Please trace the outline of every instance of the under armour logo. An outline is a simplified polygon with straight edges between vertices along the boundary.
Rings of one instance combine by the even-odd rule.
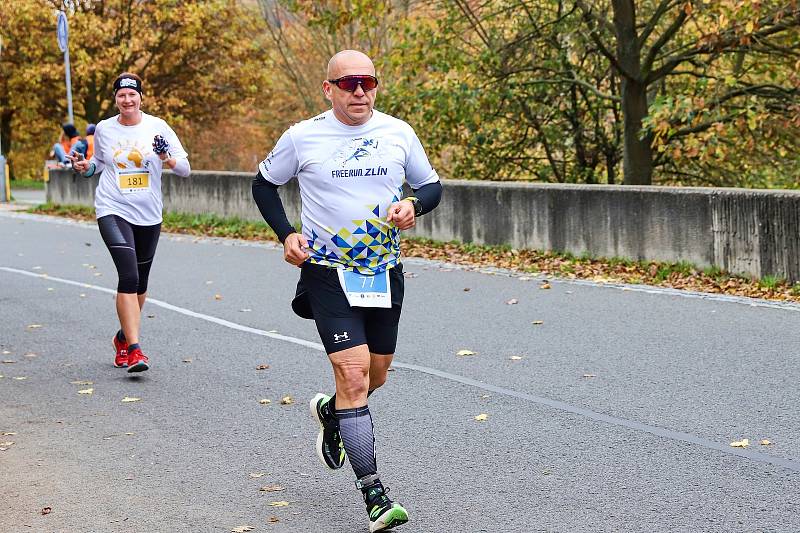
[[[345,331],[341,334],[334,334],[333,336],[336,343],[345,341],[350,340],[349,336],[347,331]]]

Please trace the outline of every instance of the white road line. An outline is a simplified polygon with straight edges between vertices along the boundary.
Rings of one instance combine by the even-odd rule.
[[[147,303],[173,311],[184,315],[214,323],[231,329],[297,344],[317,350],[324,351],[322,344],[245,326],[219,318],[185,309],[148,296]],[[103,287],[38,273],[6,267],[0,267],[0,270],[8,272],[80,287],[115,295],[118,291]]]
[[[563,402],[529,394],[481,382],[470,378],[423,366],[394,361],[392,366],[429,375],[552,408],[596,421],[647,433],[673,440],[689,443],[720,452],[800,472],[800,462],[740,448],[732,448],[727,445],[686,433],[649,425],[600,413]],[[235,330],[296,344],[320,351],[324,351],[324,347],[318,343],[253,328],[208,315],[199,313],[152,298],[148,298],[148,303],[185,315]],[[0,267],[0,271],[66,284],[110,294],[116,294],[115,290],[99,286],[8,267]]]

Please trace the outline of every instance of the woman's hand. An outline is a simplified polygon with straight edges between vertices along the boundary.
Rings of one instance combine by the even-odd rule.
[[[152,144],[153,150],[159,157],[162,161],[166,161],[170,159],[169,148],[169,144],[163,136],[159,135],[155,135],[154,140]]]
[[[66,158],[70,160],[72,164],[72,168],[77,171],[84,173],[89,169],[90,164],[83,154],[78,152],[73,151],[66,155]]]

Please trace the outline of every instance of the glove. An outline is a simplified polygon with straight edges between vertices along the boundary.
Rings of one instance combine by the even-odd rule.
[[[155,153],[159,155],[163,154],[168,153],[169,149],[169,143],[160,135],[155,135],[153,143],[153,149]]]

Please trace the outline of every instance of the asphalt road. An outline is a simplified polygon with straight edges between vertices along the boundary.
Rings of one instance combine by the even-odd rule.
[[[800,531],[800,403],[800,307],[554,280],[543,290],[541,280],[471,271],[433,262],[406,260],[406,296],[395,368],[387,385],[369,399],[376,426],[379,470],[393,497],[408,507],[412,520],[398,532],[663,531]],[[332,387],[332,377],[312,322],[295,317],[288,306],[298,274],[274,246],[163,235],[155,258],[141,341],[154,367],[137,378],[111,366],[116,272],[95,226],[6,212],[0,213],[0,449],[0,532],[225,532],[244,525],[270,532],[366,532],[367,518],[350,470],[326,471],[313,451],[317,428],[308,413],[307,399]],[[729,446],[747,437],[747,449]],[[283,491],[260,491],[268,485],[281,485]],[[280,405],[287,394],[295,403]]]

